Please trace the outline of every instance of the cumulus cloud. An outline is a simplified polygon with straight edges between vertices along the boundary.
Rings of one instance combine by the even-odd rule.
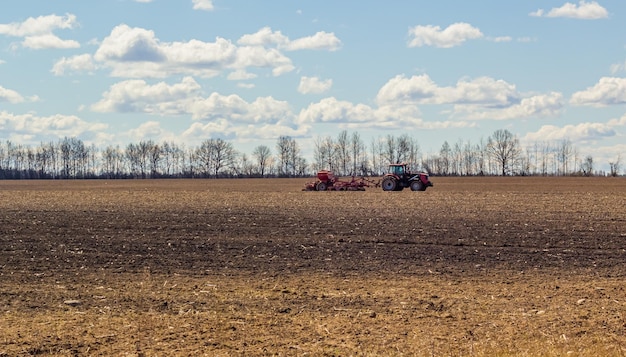
[[[36,136],[40,139],[49,138],[74,137],[95,137],[102,131],[108,128],[107,124],[97,123],[90,123],[76,116],[70,115],[60,115],[60,114],[44,117],[31,113],[27,114],[17,115],[4,111],[0,112],[0,133],[5,137],[12,135],[18,135],[23,138],[27,138]]]
[[[610,125],[602,123],[592,123],[588,122],[575,125],[566,125],[562,127],[551,125],[543,125],[538,131],[528,133],[521,139],[526,142],[535,142],[539,141],[554,142],[568,139],[575,142],[600,140],[606,138],[611,137],[616,135],[616,131],[614,127]]]
[[[247,72],[243,69],[239,69],[230,73],[227,77],[228,80],[246,80],[256,78],[257,76],[256,74]]]
[[[562,95],[556,92],[547,94],[527,95],[518,92],[515,86],[503,80],[498,80],[488,77],[481,77],[473,79],[464,78],[458,81],[455,86],[447,87],[440,87],[427,75],[418,75],[408,78],[402,74],[390,79],[379,91],[376,100],[379,105],[441,105],[445,104],[454,105],[453,115],[471,120],[485,119],[498,120],[504,120],[540,116],[554,116],[560,113],[564,105]]]
[[[424,26],[420,25],[413,27],[409,29],[409,35],[410,39],[408,45],[410,47],[414,47],[433,46],[443,48],[449,48],[461,45],[468,40],[481,38],[485,35],[477,28],[467,23],[455,23],[442,30],[440,26],[428,25]]]
[[[237,95],[223,95],[214,92],[207,97],[203,97],[198,83],[192,77],[186,77],[179,83],[170,85],[164,82],[149,84],[143,80],[128,80],[115,84],[105,93],[100,101],[92,105],[91,109],[97,112],[133,112],[164,116],[189,114],[193,120],[207,122],[226,120],[231,123],[255,124],[260,123],[277,123],[285,120],[292,122],[295,117],[288,103],[269,97],[260,97],[249,103]]]
[[[626,78],[608,77],[602,77],[597,84],[582,91],[577,92],[572,95],[570,102],[573,105],[583,105],[601,107],[610,105],[625,104],[626,102]]]
[[[325,123],[331,123],[338,124],[340,128],[357,129],[365,128],[386,130],[389,129],[405,129],[409,127],[412,129],[434,129],[439,128],[466,127],[473,126],[470,122],[454,121],[432,122],[422,120],[420,111],[414,106],[383,106],[376,108],[363,104],[354,104],[350,102],[338,100],[333,97],[323,99],[317,103],[313,103],[301,111],[298,117],[298,123],[304,124]]]
[[[329,90],[332,86],[332,79],[322,80],[317,77],[310,77],[302,76],[298,89],[298,92],[305,94],[317,94],[325,92]]]
[[[336,37],[334,33],[329,33],[322,31],[310,36],[301,38],[290,41],[286,49],[290,51],[303,50],[323,50],[334,51],[338,50],[341,46],[341,41]]]
[[[537,117],[553,117],[558,116],[562,113],[564,105],[563,95],[557,92],[553,92],[548,94],[535,95],[521,99],[520,102],[503,108],[487,108],[474,105],[456,105],[454,109],[454,114],[469,120],[510,120],[522,118]]]
[[[97,69],[92,57],[90,54],[82,54],[84,55],[79,55],[68,58],[64,57],[56,62],[53,67],[51,71],[54,75],[59,76],[63,75],[69,72],[85,72],[90,73]]]
[[[610,67],[610,70],[612,74],[615,74],[621,71],[622,71],[626,70],[626,61],[625,61],[621,63],[612,64]]]
[[[158,39],[153,31],[121,24],[115,27],[101,43],[92,58],[94,64],[87,66],[86,55],[58,61],[54,66],[53,72],[60,75],[64,73],[66,68],[79,70],[79,60],[87,71],[96,68],[109,68],[113,77],[140,78],[164,78],[174,75],[189,75],[207,78],[213,77],[227,70],[231,70],[230,79],[239,80],[244,76],[253,77],[246,72],[250,68],[268,68],[275,77],[295,70],[290,58],[284,55],[282,51],[291,51],[308,49],[332,51],[338,49],[341,43],[333,34],[319,32],[312,36],[291,40],[279,32],[275,32],[268,28],[264,28],[253,34],[242,36],[236,44],[218,36],[214,42],[206,42],[194,39],[186,42],[163,42]]]
[[[187,107],[194,97],[199,95],[200,87],[196,81],[190,77],[186,77],[179,83],[173,85],[169,85],[163,82],[152,85],[143,80],[131,80],[125,81],[115,84],[105,93],[100,101],[92,105],[91,109],[97,112],[136,112],[149,113],[159,115],[174,115],[188,113]]]
[[[577,4],[568,2],[560,7],[554,8],[547,12],[543,9],[539,9],[536,11],[529,14],[530,16],[539,17],[546,17],[555,18],[560,17],[578,19],[603,19],[608,17],[608,11],[597,2],[595,1],[587,2],[582,0]]]
[[[196,10],[212,11],[214,8],[212,1],[213,0],[192,0],[193,5],[193,9]]]
[[[248,102],[236,95],[222,95],[218,93],[212,93],[206,98],[199,98],[193,102],[188,111],[192,114],[192,119],[204,122],[210,122],[222,120],[226,120],[230,123],[255,124],[262,123],[268,123],[273,124],[281,122],[293,122],[294,115],[288,103],[284,101],[277,100],[272,97],[259,97],[252,102]]]
[[[318,32],[314,35],[291,40],[279,31],[274,31],[269,27],[264,27],[255,33],[242,36],[237,42],[239,45],[254,46],[275,46],[279,49],[283,49],[288,51],[305,50],[323,50],[334,51],[339,49],[342,44],[339,38],[336,37],[334,33],[329,33],[322,31]]]
[[[431,104],[482,104],[488,106],[507,106],[519,101],[520,94],[516,90],[515,86],[504,81],[486,77],[480,77],[472,80],[464,79],[459,80],[454,87],[440,87],[427,75],[418,75],[408,78],[403,75],[398,75],[387,82],[379,91],[376,99],[379,104],[400,103]]]
[[[5,88],[2,86],[0,86],[0,102],[19,103],[20,103],[25,101],[24,97],[17,92],[16,91]]]
[[[269,27],[263,27],[255,33],[243,35],[237,42],[239,45],[252,46],[273,46],[284,47],[289,44],[290,41],[288,37],[284,35],[279,31],[274,31]]]
[[[130,130],[125,134],[129,137],[134,141],[139,141],[148,139],[152,140],[155,138],[162,140],[167,140],[166,137],[173,137],[173,135],[162,128],[159,121],[148,121],[141,124],[136,128]]]
[[[69,40],[63,40],[53,33],[55,30],[72,29],[78,25],[76,16],[72,14],[67,14],[64,16],[53,15],[41,16],[35,18],[31,17],[22,22],[6,24],[0,24],[0,34],[15,37],[23,38],[22,46],[26,48],[36,49],[67,48],[77,48],[81,46],[77,41]]]

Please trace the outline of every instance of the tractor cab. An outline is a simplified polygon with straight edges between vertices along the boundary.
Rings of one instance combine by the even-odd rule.
[[[399,176],[404,176],[404,175],[406,171],[406,164],[390,164],[389,167],[389,173],[401,177]]]

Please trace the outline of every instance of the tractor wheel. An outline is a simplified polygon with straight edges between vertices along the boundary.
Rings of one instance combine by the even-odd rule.
[[[425,190],[425,186],[424,185],[421,181],[417,180],[411,182],[410,187],[412,191],[423,191]]]
[[[319,191],[326,191],[328,187],[327,183],[323,182],[319,182],[316,186],[316,190]]]
[[[388,178],[383,179],[382,183],[382,187],[384,191],[395,191],[397,188],[398,184],[395,178],[391,177],[386,177]]]

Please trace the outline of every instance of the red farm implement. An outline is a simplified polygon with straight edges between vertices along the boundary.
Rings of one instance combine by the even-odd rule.
[[[313,182],[307,182],[303,190],[308,191],[364,191],[366,187],[372,187],[370,186],[380,187],[380,181],[376,182],[362,177],[357,179],[353,175],[351,181],[342,180],[336,177],[331,171],[326,170],[322,170],[317,172],[317,180]]]

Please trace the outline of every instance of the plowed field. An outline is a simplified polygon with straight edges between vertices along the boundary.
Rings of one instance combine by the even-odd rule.
[[[355,356],[524,355],[625,356],[626,348],[626,179],[614,178],[432,178],[435,186],[424,192],[384,192],[378,187],[362,192],[301,192],[306,179],[70,181],[0,181],[0,356],[113,356],[257,356]]]

